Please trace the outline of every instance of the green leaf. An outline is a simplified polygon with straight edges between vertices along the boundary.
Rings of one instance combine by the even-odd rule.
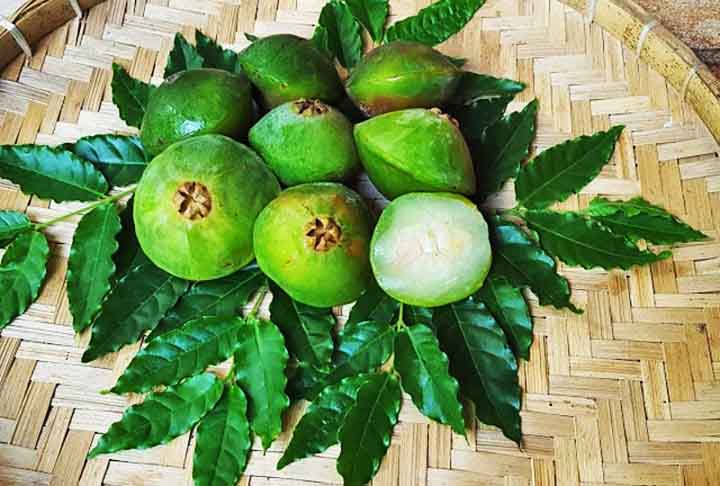
[[[247,416],[247,400],[242,390],[234,384],[227,384],[222,397],[213,410],[204,417],[197,428],[196,439],[193,461],[193,478],[195,486],[235,486],[239,480],[247,465],[248,455],[252,444]]]
[[[197,29],[195,33],[196,39],[196,49],[199,54],[204,60],[202,66],[206,68],[214,68],[232,72],[237,72],[237,53],[229,49],[224,48],[211,38],[205,35]]]
[[[352,308],[348,319],[347,324],[353,324],[365,321],[372,321],[389,324],[393,319],[393,317],[399,308],[400,304],[384,292],[374,280],[366,291],[361,295]]]
[[[26,231],[32,228],[32,224],[31,222],[24,213],[16,211],[0,211],[0,248],[11,242],[17,235]]]
[[[600,197],[596,197],[591,201],[586,213],[617,234],[621,234],[634,241],[642,239],[654,244],[671,244],[683,242],[700,241],[709,237],[691,227],[661,207],[654,205],[639,197],[634,198],[628,201],[613,201]]]
[[[496,276],[491,274],[487,279],[477,295],[488,308],[503,330],[516,356],[528,360],[529,352],[533,339],[533,322],[524,296],[521,290],[504,277]]]
[[[246,33],[248,32],[244,33],[245,38],[252,43],[259,39],[259,37],[250,33]]]
[[[197,49],[186,40],[182,34],[178,32],[175,36],[173,49],[169,53],[164,73],[164,78],[168,78],[174,74],[182,71],[201,68],[204,63],[204,59]]]
[[[514,224],[495,216],[488,218],[493,255],[492,273],[506,278],[516,286],[529,287],[538,298],[541,305],[552,305],[558,309],[567,308],[576,313],[582,312],[570,302],[571,292],[567,279],[557,273],[555,260],[525,234],[523,230]]]
[[[611,158],[617,141],[624,127],[616,126],[607,131],[597,133],[591,136],[582,136],[547,149],[529,163],[522,167],[515,183],[516,194],[519,204],[530,209],[543,209],[556,202],[564,201],[568,196],[579,191],[596,177]]]
[[[508,96],[513,97],[525,89],[525,85],[518,81],[470,72],[463,72],[460,83],[451,101],[454,104],[470,104],[482,99],[489,99]]]
[[[118,249],[112,257],[116,267],[115,280],[118,281],[132,269],[138,266],[149,262],[141,250],[136,236],[133,215],[133,197],[128,202],[126,206],[120,214],[121,230],[116,238],[118,242]]]
[[[297,362],[287,368],[288,380],[286,388],[286,392],[292,400],[296,400],[303,399],[312,400],[315,396],[323,387],[331,369],[330,365],[317,367],[305,362]]]
[[[450,371],[460,382],[461,392],[475,403],[477,417],[483,422],[500,427],[506,436],[517,443],[521,441],[520,416],[520,401],[521,393],[517,376],[518,368],[516,360],[508,344],[505,334],[483,303],[471,298],[439,308],[434,313],[438,335],[442,348],[450,359]]]
[[[424,324],[432,327],[432,309],[404,304],[403,307],[403,320],[407,325]]]
[[[147,104],[150,96],[156,87],[131,77],[121,65],[113,63],[113,76],[111,84],[113,102],[118,108],[120,117],[130,126],[140,128]]]
[[[163,335],[138,352],[110,391],[117,394],[133,392],[140,393],[148,391],[159,385],[175,385],[185,378],[204,371],[207,367],[225,361],[233,354],[238,343],[238,335],[244,323],[243,319],[238,317],[202,317],[188,322],[181,327]]]
[[[385,43],[397,40],[413,41],[432,46],[442,43],[453,35],[461,31],[466,24],[471,20],[479,8],[484,4],[486,0],[440,0],[422,9],[416,15],[394,23],[385,33]]]
[[[331,50],[328,29],[321,25],[316,25],[313,35],[311,39],[314,45],[323,52],[329,57],[334,57],[334,54]]]
[[[393,429],[398,420],[402,397],[401,389],[397,379],[393,375],[382,373],[370,375],[360,389],[355,403],[346,414],[344,422],[339,432],[341,451],[337,461],[337,469],[344,480],[344,486],[361,486],[369,482],[376,473],[391,441]]]
[[[571,212],[560,213],[551,211],[527,211],[525,218],[528,223],[539,235],[542,246],[550,253],[569,265],[580,266],[587,269],[598,267],[606,269],[620,268],[627,269],[634,265],[645,265],[672,256],[671,251],[665,251],[658,254],[639,249],[628,239],[621,235],[617,235],[592,218]]]
[[[521,112],[515,112],[499,120],[486,129],[479,144],[473,144],[472,153],[478,176],[478,199],[482,200],[489,195],[499,191],[507,180],[517,176],[521,162],[527,158],[532,142],[535,137],[536,126],[535,122],[538,105],[537,99],[527,105]]]
[[[31,303],[37,298],[46,274],[46,267],[49,254],[49,248],[46,238],[42,233],[33,231],[20,234],[7,248],[0,262],[0,329],[4,328],[16,317],[25,312]]]
[[[82,217],[74,235],[68,261],[67,282],[67,292],[70,311],[73,317],[73,327],[76,332],[80,332],[90,325],[102,306],[103,301],[111,286],[111,279],[115,271],[115,266],[112,257],[118,247],[116,236],[121,231],[121,224],[117,209],[113,203],[106,203],[97,207]]]
[[[356,399],[359,388],[366,380],[365,374],[353,377],[346,378],[339,382],[324,388],[318,396],[309,406],[295,428],[292,438],[277,466],[278,470],[283,468],[295,461],[324,451],[338,442],[338,432],[348,411]]]
[[[149,394],[143,402],[126,409],[121,419],[110,426],[109,430],[101,437],[95,448],[90,451],[88,458],[92,459],[98,455],[131,449],[145,449],[166,443],[188,431],[213,408],[222,395],[223,383],[213,374],[205,373],[191,378],[176,386],[168,388],[162,392]]]
[[[474,145],[480,142],[486,129],[497,122],[503,117],[508,105],[512,100],[513,96],[502,96],[486,99],[479,99],[468,104],[456,105],[450,105],[448,108],[449,113],[458,123],[461,130],[472,150]]]
[[[420,324],[410,327],[406,327],[398,333],[395,344],[394,366],[400,376],[403,389],[410,394],[415,404],[424,415],[443,424],[449,425],[457,434],[464,435],[465,430],[462,406],[458,398],[458,381],[449,374],[449,358],[441,351],[438,341],[430,327]]]
[[[384,32],[384,28],[389,11],[388,0],[345,0],[348,6],[354,16],[368,32],[373,40],[377,42],[381,41]]]
[[[263,449],[267,449],[282,430],[282,414],[289,404],[289,400],[285,392],[285,388],[287,380],[284,371],[288,359],[288,355],[282,334],[274,323],[248,316],[246,325],[241,327],[238,337],[239,344],[235,354],[235,368],[237,381],[249,398],[249,414],[252,430],[262,439]]]
[[[219,317],[231,317],[241,315],[243,308],[254,294],[266,281],[265,277],[256,265],[250,265],[235,273],[219,279],[195,283],[186,294],[181,297],[175,306],[167,314],[149,336],[148,340],[153,340],[159,336],[181,326],[188,321],[202,317],[214,316]]]
[[[329,51],[337,58],[341,65],[350,68],[354,67],[361,59],[363,46],[361,27],[351,11],[347,4],[338,0],[332,0],[325,4],[321,11],[318,24],[326,29]]]
[[[336,323],[335,318],[330,308],[318,308],[306,305],[295,301],[276,285],[272,284],[271,289],[273,297],[270,307],[271,320],[279,327],[284,336],[288,350],[299,360],[317,366],[330,363],[333,351],[332,331]]]
[[[446,56],[448,60],[456,66],[456,67],[461,68],[468,62],[467,58],[454,57],[450,56]]]
[[[114,287],[103,304],[102,308],[92,327],[92,336],[88,347],[82,357],[83,362],[92,361],[105,354],[119,350],[124,345],[136,342],[144,332],[153,329],[164,315],[187,289],[188,282],[174,277],[149,263],[133,269]]]
[[[39,145],[0,145],[0,178],[8,179],[18,185],[25,194],[38,196],[43,199],[51,199],[57,202],[74,201],[92,201],[103,197],[108,190],[107,182],[101,173],[90,163],[78,157],[69,150]]]
[[[126,186],[138,182],[148,163],[147,158],[139,137],[135,136],[113,135],[97,135],[80,138],[74,145],[72,150],[77,155],[93,163],[104,175],[111,186]]]

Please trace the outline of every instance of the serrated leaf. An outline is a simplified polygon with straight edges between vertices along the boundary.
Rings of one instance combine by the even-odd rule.
[[[530,209],[543,209],[556,202],[564,201],[568,196],[579,191],[596,177],[609,161],[615,149],[615,145],[624,127],[616,126],[606,131],[597,133],[591,136],[581,136],[550,148],[541,153],[521,169],[515,183],[516,196],[520,205]]]
[[[111,286],[111,279],[115,271],[115,265],[112,257],[119,247],[115,237],[121,231],[121,224],[117,209],[113,203],[106,203],[97,207],[82,217],[74,234],[68,262],[67,281],[67,292],[70,311],[73,317],[73,327],[76,332],[80,332],[90,325],[102,306],[103,301]]]
[[[212,411],[204,417],[197,428],[195,449],[193,459],[193,477],[195,486],[235,486],[247,465],[248,455],[252,444],[247,416],[247,400],[242,390],[236,385],[230,384],[225,386],[224,394]]]
[[[0,211],[0,248],[11,242],[17,235],[26,231],[32,228],[32,224],[31,222],[24,213],[16,211]]]
[[[273,322],[248,316],[246,325],[241,327],[238,337],[238,345],[235,355],[235,368],[237,381],[248,396],[249,404],[249,416],[253,432],[260,437],[265,451],[282,430],[282,414],[289,404],[289,399],[285,393],[285,388],[287,380],[284,371],[288,359],[288,355],[282,334]]]
[[[20,234],[7,248],[0,262],[0,329],[4,328],[16,317],[26,311],[29,306],[37,297],[46,275],[47,260],[49,253],[49,248],[46,237],[40,232],[33,231]]]
[[[334,54],[331,50],[328,29],[321,25],[316,25],[315,29],[312,36],[311,40],[316,47],[323,52],[329,57],[334,57]]]
[[[288,382],[286,388],[286,392],[292,400],[306,399],[311,400],[315,397],[316,393],[320,391],[331,370],[331,366],[324,366],[318,367],[302,362],[297,362],[287,367]]]
[[[179,72],[187,70],[196,69],[203,67],[204,59],[197,49],[186,40],[182,34],[178,32],[174,38],[174,45],[168,56],[167,63],[164,72],[164,78],[167,78]]]
[[[439,347],[439,343],[429,326],[421,324],[403,328],[398,334],[395,343],[394,366],[400,376],[402,387],[412,398],[415,404],[424,415],[433,420],[450,426],[457,434],[465,435],[463,408],[458,397],[459,386],[457,380],[449,374],[449,360]]]
[[[389,11],[388,0],[345,0],[348,6],[354,16],[368,32],[373,40],[378,42],[382,39],[385,25]]]
[[[435,310],[434,314],[439,340],[443,349],[450,359],[450,371],[460,382],[461,392],[475,403],[477,417],[483,422],[500,427],[506,436],[517,443],[521,441],[520,418],[520,400],[521,392],[517,379],[518,365],[502,329],[482,302],[477,301],[471,297],[463,301],[441,307]]]
[[[569,212],[560,213],[552,211],[528,211],[524,216],[529,225],[539,234],[541,245],[550,253],[569,265],[580,266],[587,269],[598,267],[609,269],[618,268],[627,269],[635,265],[645,265],[672,256],[671,251],[664,251],[658,254],[645,250],[641,250],[625,237],[614,233],[597,221],[577,213]]]
[[[104,175],[111,186],[126,186],[138,182],[148,163],[146,154],[138,136],[130,136],[105,134],[80,138],[73,146],[73,153],[91,162]]]
[[[188,322],[181,327],[159,337],[138,352],[110,391],[117,394],[133,392],[140,393],[148,391],[159,385],[175,385],[185,378],[204,371],[207,367],[227,360],[233,353],[238,344],[238,335],[244,323],[243,319],[238,317],[202,317]]]
[[[642,240],[657,244],[671,244],[683,242],[700,241],[708,238],[703,233],[694,229],[661,207],[652,204],[642,198],[637,197],[627,201],[613,201],[600,197],[596,197],[591,201],[586,213],[603,224],[617,234],[621,234],[634,241]]]
[[[582,312],[570,302],[571,292],[567,279],[557,273],[555,260],[525,234],[523,230],[511,222],[502,220],[498,217],[489,217],[488,221],[490,230],[490,236],[493,253],[492,273],[506,278],[515,285],[522,287],[529,287],[538,298],[541,305],[552,305],[558,309],[567,308],[576,313]]]
[[[231,72],[237,72],[237,53],[229,49],[224,48],[211,38],[205,35],[197,29],[195,34],[196,42],[196,49],[199,54],[204,60],[202,66],[206,68],[212,68],[225,70]]]
[[[397,22],[388,28],[385,35],[385,42],[400,40],[418,42],[432,46],[442,43],[453,35],[461,31],[466,24],[471,20],[479,8],[484,4],[486,0],[440,0],[420,10],[416,15]]]
[[[103,175],[90,163],[78,157],[69,150],[39,145],[1,145],[0,150],[0,176],[17,184],[25,194],[32,195],[58,202],[73,201],[92,201],[103,197],[108,190],[108,185]]]
[[[295,428],[292,438],[277,465],[278,470],[295,461],[324,451],[338,442],[338,432],[348,411],[356,399],[359,388],[367,380],[363,374],[353,377],[346,378],[337,383],[324,388],[318,396],[309,406]]]
[[[338,0],[332,0],[325,4],[321,11],[319,19],[319,25],[325,28],[327,33],[327,45],[331,53],[337,58],[341,65],[347,68],[352,68],[357,64],[362,56],[363,43],[362,41],[361,26],[355,18],[347,4]]]
[[[219,279],[195,283],[179,300],[175,306],[165,316],[147,338],[151,340],[181,326],[188,321],[202,317],[214,316],[219,317],[231,317],[241,315],[243,308],[259,288],[265,283],[266,278],[255,264],[246,267],[233,274]]]
[[[533,323],[526,300],[521,290],[504,277],[490,275],[476,296],[486,305],[503,330],[516,356],[528,360],[529,352],[533,339]]]
[[[273,297],[270,307],[271,320],[279,327],[285,338],[287,349],[299,360],[317,366],[330,363],[333,351],[332,331],[336,323],[335,318],[330,308],[318,308],[306,305],[295,301],[276,285],[272,284],[271,289]]]
[[[83,362],[92,361],[105,354],[119,350],[124,345],[136,342],[144,332],[153,329],[164,315],[187,289],[188,283],[167,273],[149,263],[133,269],[124,277],[117,284],[108,295],[93,325],[90,343],[82,357]]]
[[[451,101],[454,104],[470,104],[482,99],[489,99],[508,96],[513,97],[525,89],[525,85],[518,81],[471,72],[463,72],[459,85]]]
[[[131,77],[121,65],[113,63],[113,76],[111,84],[113,102],[118,108],[120,117],[130,126],[140,128],[145,111],[149,98],[154,90],[154,86]]]
[[[376,473],[391,441],[393,429],[398,420],[402,397],[401,389],[397,379],[392,375],[383,373],[370,375],[358,391],[357,399],[346,415],[338,435],[341,446],[341,451],[337,461],[337,469],[344,480],[344,486],[361,486],[369,482]]]
[[[513,96],[500,96],[486,99],[479,99],[468,104],[450,105],[448,108],[449,113],[458,123],[461,131],[472,150],[473,145],[480,142],[486,129],[501,119],[506,111],[508,105],[512,100]]]
[[[87,457],[91,459],[98,455],[131,449],[145,449],[166,443],[188,431],[213,408],[222,395],[223,383],[213,374],[205,373],[191,378],[176,386],[168,388],[161,392],[149,394],[143,402],[126,409],[120,421],[113,423]]]
[[[384,292],[374,280],[366,291],[362,294],[352,307],[347,324],[353,324],[365,321],[373,321],[381,323],[390,323],[401,305]]]
[[[538,104],[536,99],[521,111],[512,113],[491,125],[484,131],[481,143],[472,145],[472,154],[478,176],[478,199],[482,200],[489,195],[499,191],[507,180],[517,176],[521,162],[527,158],[532,142],[535,137],[535,122]]]
[[[116,267],[116,271],[114,277],[116,282],[124,276],[132,269],[136,267],[149,262],[141,250],[136,236],[133,215],[133,197],[128,202],[126,206],[120,214],[121,229],[116,238],[118,242],[118,249],[112,257]]]

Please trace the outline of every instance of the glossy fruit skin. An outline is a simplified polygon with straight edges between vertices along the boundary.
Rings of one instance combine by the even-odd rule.
[[[488,227],[482,215],[471,201],[460,195],[448,193],[411,193],[398,198],[385,208],[375,228],[371,244],[371,263],[376,280],[383,290],[398,301],[412,305],[427,307],[441,306],[464,299],[481,288],[491,266],[492,255],[488,234]]]
[[[294,35],[286,34],[276,34],[256,40],[239,54],[239,62],[244,72],[261,93],[266,108],[273,108],[283,103],[304,98],[319,99],[329,103],[339,100],[344,94],[342,85],[333,62],[310,41]]]
[[[255,219],[266,204],[279,194],[281,185],[256,153],[246,146],[222,135],[201,135],[174,144],[152,160],[139,182],[134,198],[133,213],[137,236],[143,251],[155,265],[175,276],[189,280],[210,280],[228,275],[243,267],[253,259],[252,232]],[[177,192],[189,182],[198,183],[206,188],[211,206],[206,216],[191,219],[182,214]]]
[[[468,147],[460,131],[450,118],[437,110],[417,109],[408,109],[378,116],[356,125],[353,132],[361,161],[371,180],[381,193],[390,199],[412,192],[454,192],[470,195],[476,191],[476,182],[472,158]]]
[[[294,299],[302,303],[317,307],[328,307],[350,303],[358,298],[367,287],[372,277],[368,256],[371,227],[368,211],[362,198],[353,191],[338,183],[312,183],[295,186],[286,190],[262,211],[256,222],[254,230],[254,244],[257,263],[263,272]],[[316,220],[321,220],[327,228],[331,220],[340,230],[340,236],[335,244],[330,243],[322,250],[313,236],[308,236],[309,230],[317,226]]]
[[[316,100],[301,100],[282,104],[271,111],[252,127],[249,133],[250,144],[263,158],[284,185],[291,186],[310,182],[333,181],[342,181],[357,171],[360,165],[352,133],[353,127],[347,118],[338,110]]]
[[[410,108],[430,108],[444,105],[457,88],[461,77],[461,71],[441,53],[428,46],[414,42],[396,41],[381,46],[368,53],[346,81],[346,89],[349,96],[362,111],[369,116]]]
[[[173,143],[193,136],[205,134],[220,134],[239,139],[244,139],[253,120],[253,112],[250,81],[243,75],[231,73],[222,70],[202,68],[179,72],[169,78],[155,90],[148,102],[141,127],[141,138],[143,145],[149,154],[156,155]]]

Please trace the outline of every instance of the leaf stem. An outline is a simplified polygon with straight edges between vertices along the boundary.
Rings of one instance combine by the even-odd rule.
[[[114,202],[136,191],[137,184],[126,190],[119,193],[102,198],[86,206],[43,223],[34,223],[33,228],[36,230],[41,230],[74,216],[88,212],[97,207],[110,202]]]
[[[267,286],[263,286],[256,292],[256,299],[254,303],[252,308],[248,314],[248,317],[255,317],[258,313],[263,302],[269,290]]]
[[[400,331],[406,327],[406,325],[403,318],[404,316],[404,304],[400,303],[399,309],[398,316],[395,327],[396,327],[396,331]]]

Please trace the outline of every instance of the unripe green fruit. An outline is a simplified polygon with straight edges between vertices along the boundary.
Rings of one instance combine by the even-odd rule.
[[[341,184],[333,183],[313,183],[296,186],[286,190],[262,211],[256,222],[254,230],[254,245],[257,262],[262,271],[294,299],[305,304],[318,307],[328,307],[349,303],[357,299],[367,287],[372,278],[368,256],[371,227],[368,211],[361,197]]]
[[[341,112],[319,101],[302,99],[280,105],[267,114],[250,130],[249,141],[279,178],[283,184],[290,186],[309,182],[332,181],[342,181],[358,169],[360,165],[353,138],[352,125]]]
[[[253,112],[250,83],[244,75],[216,69],[194,69],[177,73],[169,78],[154,91],[148,102],[142,124],[141,137],[144,148],[152,155],[156,155],[173,143],[192,136],[206,134],[220,134],[235,138],[244,138],[253,120]]]
[[[252,231],[256,217],[267,203],[279,194],[280,186],[274,175],[251,149],[240,143],[221,135],[202,135],[176,143],[154,158],[145,171],[135,193],[133,213],[137,236],[143,251],[153,263],[170,274],[189,280],[207,280],[226,276],[241,268],[253,259]]]
[[[441,306],[464,299],[480,289],[490,269],[492,256],[487,224],[475,205],[463,196],[447,193],[412,193],[400,197],[385,208],[374,231],[371,246],[371,264],[378,284],[390,296],[403,303],[426,307]]]
[[[239,54],[239,61],[243,71],[260,91],[266,108],[272,108],[286,102],[307,98],[319,99],[331,103],[340,99],[344,95],[341,81],[333,62],[310,41],[290,34],[279,34],[258,39]]]
[[[414,42],[396,41],[381,46],[368,53],[359,65],[355,67],[346,83],[346,89],[350,97],[361,110],[370,116],[410,108],[427,108],[444,105],[457,88],[462,72],[441,53],[428,46]]]
[[[360,159],[370,179],[383,195],[391,199],[410,192],[456,192],[468,195],[475,193],[476,182],[472,159],[468,146],[453,120],[436,109],[410,109],[386,114],[368,120],[355,126],[354,135]]]

